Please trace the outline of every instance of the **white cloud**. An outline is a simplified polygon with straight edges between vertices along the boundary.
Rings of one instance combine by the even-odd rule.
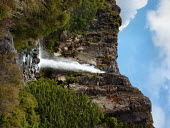
[[[152,33],[152,37],[154,45],[159,49],[159,56],[157,60],[159,60],[158,62],[154,61],[154,63],[158,63],[160,65],[155,66],[154,64],[153,66],[150,74],[150,78],[155,82],[151,84],[156,86],[152,87],[156,89],[157,92],[158,94],[160,87],[161,89],[160,85],[162,86],[164,85],[160,83],[163,83],[167,81],[170,81],[170,14],[169,10],[170,6],[170,1],[168,0],[160,0],[160,4],[159,2],[158,7],[156,10],[149,11],[147,15],[148,22],[148,26],[150,30]],[[170,101],[169,99],[169,103],[170,105]]]
[[[165,120],[165,114],[162,108],[158,106],[154,105],[153,109],[152,113],[153,111],[153,115],[154,123],[155,128],[164,128]]]
[[[161,88],[165,88],[162,86],[166,86],[168,93],[168,101],[166,101],[166,104],[163,104],[167,107],[166,108],[170,107],[170,84],[169,86],[170,80],[170,11],[169,13],[170,5],[170,0],[160,0],[156,10],[149,11],[147,15],[148,22],[148,26],[150,30],[152,33],[152,37],[153,43],[158,50],[159,51],[158,54],[157,61],[153,61],[152,70],[151,68],[150,75],[150,83],[148,83],[149,88],[153,88],[149,90],[154,93],[151,95],[155,98],[152,99],[155,101],[160,97],[160,93]],[[153,112],[153,116],[155,123],[154,123],[156,128],[162,128],[169,127],[165,121],[165,120],[169,120],[167,116],[165,116],[165,114],[161,108],[157,107],[154,106]],[[162,126],[165,125],[167,126]]]
[[[137,10],[142,8],[147,4],[148,0],[116,0],[118,5],[119,5],[121,9],[121,13],[120,15],[122,18],[122,27],[121,25],[120,30],[122,30],[127,27],[131,20],[134,19],[135,15],[137,14]]]

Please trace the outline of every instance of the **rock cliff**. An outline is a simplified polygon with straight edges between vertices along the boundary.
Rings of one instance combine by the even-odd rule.
[[[83,92],[87,94],[89,97],[91,99],[102,107],[107,117],[115,117],[119,120],[125,124],[124,127],[129,128],[135,127],[148,128],[153,128],[153,122],[151,112],[151,103],[149,99],[142,94],[140,90],[132,86],[128,78],[120,74],[116,60],[118,56],[117,51],[117,44],[118,46],[117,38],[118,30],[121,23],[121,19],[119,15],[121,9],[114,3],[108,0],[106,8],[99,9],[94,20],[90,25],[89,29],[81,35],[75,35],[68,39],[62,40],[56,42],[56,48],[58,52],[53,55],[58,56],[70,58],[80,61],[82,63],[86,63],[94,65],[98,68],[107,72],[102,74],[86,73],[82,73],[59,71],[46,69],[42,69],[48,77],[49,75],[61,84],[71,89],[75,90],[79,93]],[[45,42],[49,40],[44,39],[44,43]]]
[[[119,31],[119,27],[121,24],[120,12],[121,10],[114,1],[110,0],[106,0],[106,4],[101,10],[99,8],[93,21],[89,26],[88,30],[84,31],[82,35],[72,34],[70,38],[67,34],[67,31],[63,31],[61,35],[61,40],[55,42],[55,48],[57,52],[53,56],[60,57],[64,57],[79,61],[81,63],[89,64],[94,65],[101,70],[105,71],[106,73],[97,74],[93,73],[88,73],[70,72],[59,70],[53,70],[45,68],[41,70],[41,75],[53,78],[62,86],[75,90],[78,93],[85,93],[96,103],[103,108],[106,117],[115,117],[125,125],[120,127],[129,128],[153,128],[153,122],[151,112],[151,103],[149,98],[145,97],[140,90],[132,86],[128,78],[120,74],[118,66],[116,60],[118,56],[117,49],[118,44],[117,35]],[[0,73],[1,77],[0,82],[2,92],[10,92],[7,94],[3,93],[0,99],[1,104],[0,107],[3,115],[7,115],[6,113],[13,109],[12,105],[13,106],[18,105],[18,95],[20,87],[23,78],[21,74],[21,70],[16,64],[16,58],[14,54],[12,57],[10,53],[15,54],[17,53],[13,45],[13,38],[7,30],[6,32],[6,36],[0,40],[0,59],[2,63],[0,63],[0,67],[3,69]],[[26,81],[34,79],[42,76],[36,74],[37,65],[39,61],[38,56],[38,49],[34,49],[29,51],[20,53],[19,59],[18,63],[23,66],[24,77]],[[43,39],[44,44],[48,42],[48,37]],[[101,124],[98,128],[105,128]],[[13,98],[13,102],[9,101]]]

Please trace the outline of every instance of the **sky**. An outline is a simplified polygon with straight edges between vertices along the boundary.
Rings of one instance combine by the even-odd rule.
[[[122,26],[120,27],[118,53],[119,54],[118,61],[119,67],[121,74],[126,75],[130,80],[132,85],[139,88],[143,92],[145,96],[149,97],[152,103],[152,113],[154,121],[154,126],[157,128],[170,128],[170,67],[170,0],[117,0],[117,4],[121,7],[122,11],[121,13],[122,21]]]

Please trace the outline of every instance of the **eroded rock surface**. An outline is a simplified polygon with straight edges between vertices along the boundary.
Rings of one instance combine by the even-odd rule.
[[[16,53],[16,51],[14,47],[13,37],[12,36],[9,31],[5,31],[5,35],[4,36],[0,38],[0,53],[1,55],[5,55],[9,53]]]
[[[149,98],[145,97],[138,89],[132,86],[128,78],[120,74],[116,60],[118,55],[117,54],[117,39],[118,29],[121,24],[121,19],[119,15],[120,11],[119,7],[113,3],[109,1],[107,7],[103,9],[99,9],[93,22],[90,26],[89,31],[85,31],[82,35],[77,35],[70,38],[66,41],[60,41],[56,42],[58,50],[58,52],[53,54],[56,56],[60,56],[70,58],[81,61],[81,62],[91,64],[102,70],[107,72],[103,74],[85,73],[71,73],[47,69],[44,69],[45,75],[49,76],[59,82],[58,83],[76,91],[78,93],[84,92],[95,102],[101,106],[108,117],[115,117],[126,124],[124,127],[129,128],[135,127],[148,128],[153,128],[153,122],[151,112],[151,103]],[[131,124],[135,124],[135,126],[129,125]],[[103,127],[102,125],[98,127]]]
[[[66,72],[60,72],[54,71],[49,73],[54,75],[50,76],[55,79],[58,83],[76,91],[78,93],[86,93],[93,101],[101,106],[106,114],[107,117],[115,117],[119,120],[127,124],[125,128],[130,128],[132,127],[131,123],[136,125],[135,127],[149,128],[153,128],[152,124],[153,122],[151,112],[151,103],[148,97],[145,97],[140,90],[135,87],[132,86],[128,78],[125,76],[119,74],[109,73],[100,74],[90,73],[86,73]]]
[[[117,37],[118,29],[121,24],[121,19],[119,15],[120,11],[120,9],[117,5],[110,3],[107,4],[111,6],[105,9],[99,9],[97,13],[95,18],[88,31],[86,31],[81,35],[75,35],[70,38],[66,41],[57,41],[56,44],[58,51],[58,52],[53,54],[56,56],[60,56],[69,57],[89,64],[96,65],[99,69],[107,71],[105,72],[119,73],[119,71],[116,60],[117,56]]]

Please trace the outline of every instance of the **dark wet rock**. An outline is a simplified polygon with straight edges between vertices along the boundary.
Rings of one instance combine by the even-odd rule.
[[[25,52],[20,52],[19,56],[17,60],[18,64],[22,67],[23,67],[23,71],[24,81],[26,82],[32,80],[36,80],[34,79],[38,78],[38,74],[37,74],[39,70],[39,69],[38,65],[40,61],[39,56],[39,49],[37,45],[37,48],[31,50],[23,51]]]

